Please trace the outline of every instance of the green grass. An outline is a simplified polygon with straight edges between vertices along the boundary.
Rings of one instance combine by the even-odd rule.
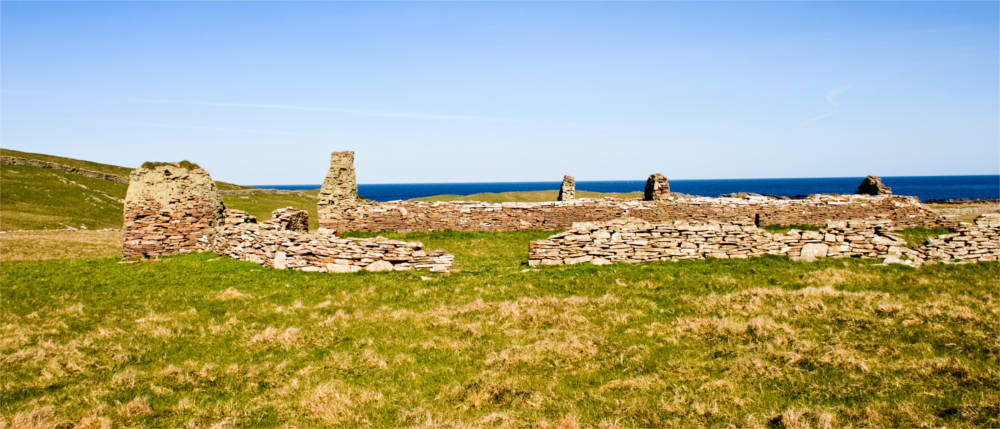
[[[222,422],[237,426],[450,426],[553,425],[669,427],[943,426],[990,427],[1000,426],[1000,359],[997,264],[935,265],[915,269],[860,260],[823,260],[810,264],[776,257],[630,265],[556,267],[526,270],[527,242],[547,236],[548,232],[483,233],[439,232],[403,236],[455,254],[457,272],[445,275],[424,272],[325,274],[273,270],[208,253],[126,264],[110,259],[3,262],[0,353],[3,370],[0,412],[8,427],[53,426],[61,422],[149,427],[206,426]]]
[[[530,191],[495,193],[480,193],[468,195],[440,195],[411,199],[415,201],[433,202],[440,201],[475,201],[492,203],[509,202],[534,202],[555,201],[558,196],[558,190],[547,190],[545,191]],[[606,198],[637,199],[643,196],[641,192],[623,193],[602,193],[577,190],[575,196],[578,198]]]
[[[786,233],[792,229],[796,229],[804,231],[819,231],[823,226],[814,225],[796,224],[794,225],[766,225],[759,227],[762,229],[773,234],[780,233]]]
[[[0,170],[2,181],[0,188],[0,230],[80,228],[94,229],[103,228],[120,228],[122,224],[122,202],[127,188],[126,184],[91,178],[58,170],[27,166],[1,165]]]
[[[939,227],[937,228],[906,228],[899,231],[899,234],[906,240],[909,247],[916,248],[925,243],[927,238],[949,233],[953,231],[951,229],[943,227]]]
[[[247,196],[231,195],[222,196],[226,207],[245,211],[257,217],[258,221],[265,221],[271,218],[271,212],[278,208],[292,206],[309,212],[309,226],[313,231],[318,227],[317,218],[317,199],[306,195],[286,194],[256,194]]]

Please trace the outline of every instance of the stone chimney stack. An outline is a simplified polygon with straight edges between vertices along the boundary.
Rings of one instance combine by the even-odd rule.
[[[318,195],[319,203],[323,205],[332,204],[346,200],[355,200],[359,198],[355,176],[354,161],[354,151],[343,151],[341,152],[333,152],[331,155],[330,167]]]
[[[881,178],[877,176],[869,175],[862,182],[856,190],[856,194],[869,195],[891,195],[892,193],[891,189],[883,184]]]
[[[656,173],[649,176],[646,183],[644,193],[644,200],[650,201],[666,199],[670,193],[669,184],[667,178],[662,174]]]
[[[571,176],[565,175],[562,182],[559,193],[558,197],[558,201],[566,201],[575,199],[575,179]]]
[[[225,207],[216,189],[215,183],[207,171],[187,161],[179,163],[147,163],[131,172],[124,206],[123,243],[123,257],[144,257],[206,250],[216,226],[223,222]]]

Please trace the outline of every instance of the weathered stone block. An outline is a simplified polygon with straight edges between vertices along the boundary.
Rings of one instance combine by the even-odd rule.
[[[644,200],[651,201],[665,199],[669,196],[670,192],[668,180],[663,174],[657,173],[650,175],[647,180],[644,191]]]
[[[558,196],[558,201],[566,201],[575,199],[575,179],[571,176],[565,175],[562,182]]]

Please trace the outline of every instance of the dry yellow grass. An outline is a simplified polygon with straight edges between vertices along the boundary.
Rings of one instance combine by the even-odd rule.
[[[60,231],[25,231],[0,233],[0,260],[4,261],[23,260],[34,260],[76,258],[96,258],[121,256],[121,231],[113,230],[105,230],[93,231],[86,230],[72,231],[58,230]]]

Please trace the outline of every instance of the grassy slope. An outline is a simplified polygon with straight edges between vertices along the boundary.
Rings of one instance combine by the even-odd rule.
[[[29,159],[33,159],[61,164],[84,169],[115,175],[128,179],[130,173],[132,168],[75,159],[51,155],[19,151],[0,148],[0,156],[11,156]],[[250,189],[251,187],[216,181],[217,187],[222,190],[241,189]]]
[[[997,263],[912,268],[875,266],[871,261],[841,260],[799,263],[776,257],[635,265],[557,267],[522,273],[526,244],[547,232],[433,233],[406,236],[455,253],[460,272],[442,276],[424,272],[333,275],[273,270],[209,254],[164,258],[157,262],[118,264],[117,259],[0,262],[4,292],[0,354],[4,372],[0,414],[12,428],[34,421],[49,426],[65,421],[98,424],[105,419],[128,426],[205,426],[224,421],[236,426],[497,425],[541,422],[590,425],[790,427],[823,426],[1000,426],[1000,383]]]
[[[91,178],[58,170],[35,167],[2,165],[0,169],[0,230],[78,228],[85,227],[89,229],[108,228],[120,228],[122,223],[122,202],[127,188],[126,184]]]
[[[555,201],[558,196],[558,190],[549,190],[545,191],[530,191],[495,193],[482,193],[467,195],[440,195],[411,199],[414,201],[424,201],[428,202],[443,201],[477,201],[493,203],[504,202],[530,202]],[[601,193],[577,190],[576,193],[576,198],[590,198],[607,197],[627,199],[634,199],[643,197],[641,192],[623,193]]]

